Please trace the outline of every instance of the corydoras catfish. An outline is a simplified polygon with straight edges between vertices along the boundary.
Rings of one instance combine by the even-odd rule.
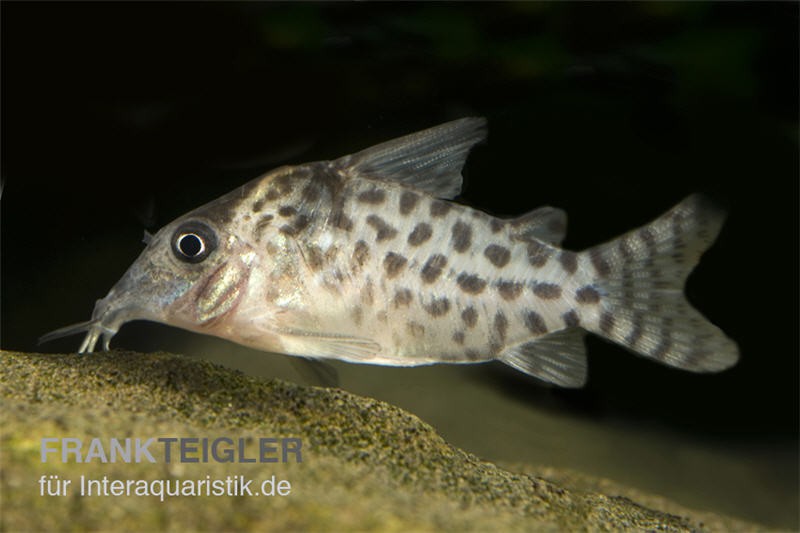
[[[87,331],[80,352],[92,352],[101,336],[104,350],[122,324],[141,318],[220,337],[257,349],[311,358],[397,366],[498,361],[559,386],[580,387],[588,378],[583,338],[586,332],[596,333],[654,361],[695,372],[717,372],[736,364],[738,346],[688,304],[683,294],[684,281],[720,231],[724,214],[694,194],[648,225],[579,253],[559,248],[566,232],[565,212],[545,206],[514,219],[501,219],[450,200],[461,192],[461,171],[470,149],[485,137],[485,119],[464,118],[393,140],[335,160],[280,167],[171,222],[150,238],[144,251],[104,299],[97,300],[91,321],[54,331],[42,340]]]

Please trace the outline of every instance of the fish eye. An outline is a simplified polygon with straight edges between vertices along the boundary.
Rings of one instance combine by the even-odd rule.
[[[185,262],[196,263],[203,261],[216,249],[217,241],[214,231],[207,225],[203,223],[195,221],[191,221],[180,226],[175,232],[172,239],[172,251],[177,258]]]
[[[201,237],[193,233],[184,233],[179,236],[176,243],[178,250],[184,255],[188,257],[195,257],[202,254],[205,250],[205,244]]]

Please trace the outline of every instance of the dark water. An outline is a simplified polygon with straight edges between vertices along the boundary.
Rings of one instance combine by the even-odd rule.
[[[140,235],[276,166],[339,156],[395,136],[461,116],[482,115],[489,119],[490,139],[470,156],[462,201],[499,215],[518,215],[545,203],[566,209],[571,219],[566,247],[580,250],[650,220],[692,192],[703,191],[730,210],[729,222],[688,283],[689,299],[740,344],[743,359],[734,370],[702,377],[654,365],[595,338],[590,340],[590,384],[580,392],[549,389],[500,367],[403,369],[340,366],[344,388],[393,401],[426,419],[454,443],[487,458],[567,466],[631,483],[694,506],[716,509],[777,526],[797,528],[798,346],[798,252],[797,5],[752,3],[315,5],[217,4],[2,4],[2,29],[2,348],[32,350],[41,333],[88,318],[95,299],[104,295],[141,250]],[[217,358],[260,375],[292,375],[278,360],[156,326],[132,324],[114,342],[130,349],[167,349]],[[42,349],[75,349],[77,337]]]

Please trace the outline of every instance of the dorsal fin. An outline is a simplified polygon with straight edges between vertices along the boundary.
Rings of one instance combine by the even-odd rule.
[[[470,117],[449,122],[373,146],[357,153],[340,158],[333,162],[336,167],[350,176],[395,181],[417,188],[439,198],[451,199],[460,193],[462,184],[461,170],[472,146],[486,138],[486,119],[479,117]]]
[[[548,206],[545,206],[534,210],[511,221],[511,226],[513,227],[517,237],[523,240],[533,238],[552,245],[560,245],[566,235],[567,217],[566,213],[560,209]]]
[[[510,348],[500,354],[499,359],[504,363],[520,371],[551,383],[564,387],[578,388],[583,386],[587,379],[587,363],[583,338],[586,332],[579,328],[568,328]]]

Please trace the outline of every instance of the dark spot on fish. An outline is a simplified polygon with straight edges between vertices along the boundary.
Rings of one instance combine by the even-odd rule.
[[[363,308],[359,306],[352,308],[350,315],[351,319],[354,323],[357,326],[361,325],[363,318]]]
[[[659,360],[663,360],[665,356],[672,347],[672,343],[669,335],[665,335],[664,337],[652,353],[652,357]]]
[[[317,271],[321,270],[325,263],[325,259],[324,255],[321,250],[318,246],[312,244],[308,246],[304,255],[307,264],[312,271]]]
[[[702,348],[698,345],[703,342],[701,339],[696,339],[695,344],[688,352],[683,354],[683,368],[697,368],[700,362],[713,354],[707,349]]]
[[[339,246],[331,245],[324,254],[325,256],[324,258],[326,262],[334,262],[339,252]]]
[[[424,282],[429,284],[434,282],[441,274],[443,269],[447,263],[447,258],[440,254],[431,255],[421,270],[421,277]]]
[[[495,244],[491,244],[485,248],[484,255],[494,266],[501,268],[508,264],[510,260],[510,251],[505,247]]]
[[[533,334],[538,336],[543,335],[547,332],[547,328],[545,323],[542,317],[537,312],[533,311],[528,311],[524,316],[525,325],[529,331]]]
[[[471,306],[463,310],[461,314],[461,317],[467,327],[471,329],[476,325],[478,317],[476,310]]]
[[[309,175],[313,175],[313,179],[321,184],[323,188],[327,189],[333,198],[340,197],[343,189],[344,182],[341,171],[334,162],[326,161],[320,161],[303,165]]]
[[[293,173],[291,170],[287,173],[283,174],[279,176],[274,179],[274,183],[278,189],[282,194],[289,194],[292,190]]]
[[[589,253],[590,259],[596,271],[600,276],[607,277],[611,274],[611,268],[608,262],[601,252],[598,248],[593,248]]]
[[[294,216],[297,212],[296,208],[292,206],[281,206],[278,210],[278,214],[283,217],[290,217]]]
[[[432,316],[437,317],[444,315],[449,311],[450,307],[450,301],[445,297],[440,298],[435,298],[428,304],[424,306],[425,310]]]
[[[430,225],[426,223],[418,223],[409,235],[408,238],[408,243],[413,246],[417,246],[427,241],[432,235],[432,229]]]
[[[269,241],[265,244],[265,248],[266,250],[268,255],[273,256],[275,256],[281,253],[280,249],[279,249],[273,242]]]
[[[312,220],[308,215],[300,214],[295,217],[293,224],[298,232],[303,230],[309,226]]]
[[[373,188],[368,190],[360,192],[357,196],[357,199],[359,202],[373,205],[379,205],[385,201],[385,191],[381,189],[377,188]]]
[[[504,300],[511,301],[519,297],[525,284],[518,282],[510,281],[506,280],[497,282],[496,287],[498,291]]]
[[[338,296],[341,293],[342,285],[340,281],[337,279],[341,276],[336,275],[342,273],[335,271],[331,273],[327,272],[322,276],[322,283],[325,288],[330,292]]]
[[[376,319],[380,322],[385,324],[388,323],[388,315],[386,311],[385,310],[381,310],[376,313]]]
[[[322,192],[322,184],[317,181],[313,181],[307,184],[303,189],[301,194],[303,202],[312,203],[317,202],[321,196]]]
[[[604,311],[601,315],[599,321],[599,327],[601,331],[605,334],[610,334],[614,326],[615,322],[614,315],[607,311]]]
[[[425,326],[417,322],[413,321],[408,321],[406,325],[408,333],[413,337],[418,338],[424,336],[425,332]]]
[[[340,229],[346,231],[351,231],[353,228],[353,219],[348,216],[344,211],[344,195],[338,192],[333,197],[333,205],[331,206],[330,223],[334,228]]]
[[[256,224],[255,231],[258,238],[263,231],[270,223],[274,217],[272,214],[266,214],[261,217]]]
[[[643,335],[643,329],[642,324],[644,320],[643,316],[637,313],[632,320],[633,324],[633,328],[630,333],[626,336],[625,341],[630,347],[634,348]]]
[[[356,242],[352,256],[352,262],[354,266],[357,270],[364,266],[369,257],[370,252],[369,247],[365,241],[361,240]]]
[[[460,331],[455,331],[453,334],[452,339],[456,344],[463,345],[465,340],[465,333],[466,332],[458,330]]]
[[[535,241],[527,242],[527,252],[529,263],[533,266],[539,268],[543,267],[548,261],[550,254],[549,249],[544,245]]]
[[[430,205],[430,216],[433,218],[437,218],[445,216],[451,209],[453,207],[450,203],[439,200],[434,200]]]
[[[367,224],[371,226],[376,232],[376,236],[377,242],[394,238],[397,234],[397,230],[391,226],[382,218],[373,214],[367,217],[366,220]]]
[[[255,213],[260,212],[263,207],[265,200],[264,198],[260,198],[253,203],[252,207],[252,211]]]
[[[418,202],[420,198],[419,194],[409,191],[405,191],[400,195],[399,206],[401,215],[406,215],[410,213],[414,208]]]
[[[501,352],[504,346],[503,344],[494,337],[492,337],[489,342],[488,351],[489,354],[494,356]]]
[[[487,282],[476,275],[463,272],[457,277],[457,282],[460,288],[465,292],[472,294],[479,294],[485,290]]]
[[[574,309],[569,311],[562,314],[562,319],[567,327],[578,327],[580,324],[580,320],[578,315]]]
[[[506,221],[496,218],[492,218],[490,222],[490,228],[492,233],[497,233],[501,231],[506,225]]]
[[[407,259],[403,256],[394,252],[388,252],[385,256],[383,264],[388,278],[391,279],[399,275],[403,268],[407,264]]]
[[[273,201],[279,198],[281,195],[276,188],[271,187],[267,192],[264,198],[268,201]]]
[[[683,234],[683,224],[685,217],[682,213],[674,212],[672,218],[672,225],[671,225],[673,237],[678,238]]]
[[[632,257],[633,253],[630,243],[630,239],[627,237],[621,237],[618,242],[618,250],[620,254],[624,259],[628,259]]]
[[[646,227],[639,230],[639,235],[642,240],[649,249],[653,250],[656,246],[656,238],[653,231],[650,227]]]
[[[343,210],[339,209],[334,209],[331,213],[331,223],[333,227],[343,230],[348,232],[352,230],[353,226],[353,221],[349,216],[345,214]]]
[[[504,343],[505,341],[508,325],[508,321],[505,315],[502,311],[498,311],[495,316],[494,321],[494,327],[497,334],[501,343]]]
[[[483,359],[483,355],[478,351],[474,349],[467,349],[464,354],[467,359],[468,360],[473,361],[477,361]]]
[[[459,220],[452,226],[452,245],[455,251],[462,253],[468,250],[471,244],[472,238],[472,231],[471,226]]]
[[[586,286],[582,287],[576,291],[576,301],[581,304],[595,304],[599,302],[601,297],[600,294],[595,287],[591,285]]]
[[[413,299],[412,293],[409,289],[405,288],[395,290],[394,303],[395,307],[408,306]]]
[[[365,284],[361,292],[361,301],[363,305],[368,306],[372,305],[374,301],[374,294],[372,281],[368,280]]]
[[[562,267],[566,272],[570,274],[574,274],[577,269],[577,255],[573,252],[562,250],[559,255],[559,261]]]
[[[533,288],[533,291],[536,296],[542,299],[556,299],[561,296],[562,290],[560,286],[556,284],[548,283],[536,283]]]
[[[295,237],[300,233],[310,224],[310,220],[308,216],[301,214],[295,217],[291,224],[288,224],[281,226],[280,231],[286,235],[291,237]]]

